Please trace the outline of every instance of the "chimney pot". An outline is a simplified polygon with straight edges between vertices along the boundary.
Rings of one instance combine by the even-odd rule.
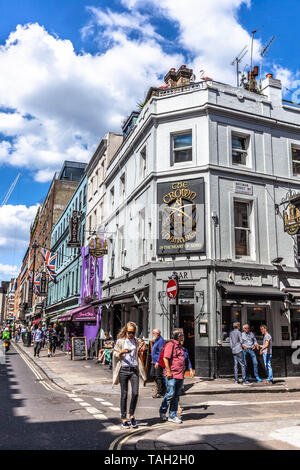
[[[266,78],[273,78],[273,74],[270,73],[266,75]]]

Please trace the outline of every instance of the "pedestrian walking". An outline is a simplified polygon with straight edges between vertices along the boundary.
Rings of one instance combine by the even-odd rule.
[[[165,395],[166,387],[165,388],[164,372],[163,368],[159,365],[159,358],[162,348],[165,343],[165,339],[161,336],[161,332],[159,329],[155,329],[152,331],[152,335],[154,343],[152,349],[151,355],[152,361],[151,375],[154,379],[155,383],[155,390],[153,398],[161,398]]]
[[[23,343],[24,344],[25,339],[25,335],[27,332],[27,328],[23,325],[22,329],[21,330],[21,335]]]
[[[53,329],[52,325],[49,325],[48,329],[46,333],[46,338],[48,345],[48,357],[54,357],[55,355],[56,345],[57,337],[56,330]]]
[[[248,375],[249,375],[247,371],[247,355],[250,355],[253,364],[255,380],[258,382],[262,382],[262,379],[259,377],[258,372],[258,364],[256,356],[254,351],[259,348],[256,338],[253,332],[251,332],[248,324],[243,325],[242,341],[242,345],[245,365],[246,367],[246,379],[248,382]]]
[[[34,358],[35,356],[39,357],[39,355],[42,343],[44,337],[44,333],[42,329],[42,325],[40,324],[39,324],[37,329],[33,331],[35,332],[33,333],[34,351]]]
[[[263,357],[266,370],[267,374],[268,374],[267,383],[269,384],[273,384],[273,374],[271,362],[272,354],[272,338],[268,331],[267,325],[261,325],[260,328],[261,332],[264,336],[263,337],[263,344],[260,348],[260,353]]]
[[[113,385],[120,383],[121,391],[120,407],[121,413],[121,425],[123,429],[137,428],[137,423],[135,417],[135,411],[138,399],[139,391],[139,376],[141,376],[142,380],[146,382],[146,376],[145,371],[139,356],[139,345],[137,337],[137,325],[133,322],[128,322],[121,330],[118,335],[113,354]],[[127,408],[128,386],[129,381],[131,385],[131,399],[129,409],[129,414],[130,422],[127,421]]]
[[[165,369],[164,373],[167,392],[163,398],[159,412],[161,420],[179,424],[183,422],[177,415],[179,399],[181,394],[185,370],[185,361],[183,343],[184,339],[183,330],[179,328],[175,328],[172,333],[172,340],[167,343],[164,349],[164,353],[163,360],[165,364]],[[168,420],[166,414],[169,407],[169,415]]]
[[[240,323],[236,321],[233,325],[233,329],[230,333],[230,344],[234,360],[234,371],[235,383],[240,384],[238,373],[238,366],[240,365],[242,376],[242,385],[252,385],[246,378],[246,365],[243,352],[242,343],[242,334],[240,330]]]

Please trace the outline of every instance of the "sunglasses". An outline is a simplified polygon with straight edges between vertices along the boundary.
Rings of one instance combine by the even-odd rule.
[[[130,334],[135,334],[135,331],[129,330],[131,331],[127,330],[127,333]]]

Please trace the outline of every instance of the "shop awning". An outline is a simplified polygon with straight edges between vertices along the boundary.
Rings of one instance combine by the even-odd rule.
[[[39,317],[39,318],[32,321],[32,323],[33,325],[38,324],[42,321],[41,317]]]
[[[229,299],[248,300],[265,301],[272,300],[283,301],[287,296],[287,294],[274,287],[251,286],[247,286],[235,285],[231,283],[226,283],[219,281],[216,286],[221,289],[223,297]]]
[[[143,288],[130,291],[131,292],[117,294],[110,297],[106,297],[93,302],[93,305],[110,304],[111,306],[116,305],[128,303],[132,303],[134,304],[141,303],[142,299],[139,301],[138,297],[142,295],[144,291],[148,288],[146,287],[147,288]]]
[[[97,314],[94,307],[90,306],[84,306],[78,307],[65,313],[57,317],[59,322],[76,321],[97,321]]]
[[[291,297],[292,295],[292,300],[299,301],[300,301],[300,288],[293,287],[289,287],[287,288],[283,288],[282,291],[286,294],[290,294]]]

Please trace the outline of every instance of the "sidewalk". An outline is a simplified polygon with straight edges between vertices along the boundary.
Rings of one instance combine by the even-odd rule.
[[[12,342],[13,347],[19,352],[24,353],[40,368],[52,382],[67,391],[74,391],[85,394],[119,394],[119,386],[112,387],[112,372],[108,367],[97,364],[96,360],[79,360],[71,361],[70,356],[58,350],[56,356],[51,358],[47,358],[47,348],[43,348],[40,353],[40,358],[34,358],[34,354],[33,347],[24,347],[21,341],[18,343]],[[276,378],[273,385],[267,385],[263,383],[254,383],[250,386],[239,385],[235,384],[233,378],[225,378],[210,380],[195,377],[193,378],[185,378],[185,389],[187,394],[212,395],[221,394],[244,393],[252,393],[295,392],[300,391],[300,377]],[[147,394],[152,395],[154,386],[150,381],[146,386],[141,388]]]

